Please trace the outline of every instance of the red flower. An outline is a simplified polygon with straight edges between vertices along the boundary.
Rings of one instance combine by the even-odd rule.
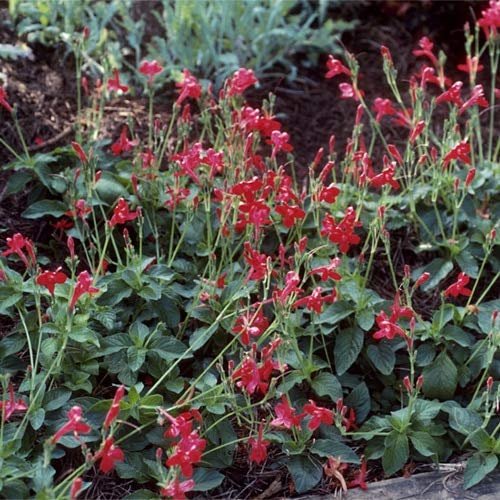
[[[75,209],[73,210],[69,210],[65,212],[65,215],[71,217],[77,217],[82,219],[83,220],[92,212],[92,208],[87,205],[85,200],[84,199],[80,199],[75,202]]]
[[[315,402],[309,399],[309,403],[305,404],[303,409],[305,414],[311,416],[311,418],[308,424],[308,428],[312,431],[316,430],[321,424],[329,425],[333,425],[333,414],[332,410],[322,407],[317,406]]]
[[[155,76],[163,71],[163,67],[155,60],[149,61],[145,60],[140,64],[139,68],[139,72],[144,75],[148,77],[148,81],[149,85],[151,85]]]
[[[310,271],[310,274],[316,274],[320,276],[320,281],[325,281],[329,279],[340,280],[341,276],[336,272],[337,267],[339,266],[341,262],[339,258],[333,258],[329,264],[325,266],[321,266],[314,268]]]
[[[411,131],[410,135],[409,140],[410,143],[414,143],[416,140],[421,134],[425,128],[425,121],[419,121],[414,127]]]
[[[404,330],[400,327],[390,318],[387,315],[383,310],[376,316],[376,322],[379,329],[373,335],[374,340],[380,340],[384,338],[390,340],[394,339],[398,335],[406,339],[406,335]]]
[[[183,74],[183,81],[176,83],[176,87],[180,88],[180,94],[176,101],[176,105],[180,105],[184,100],[188,98],[199,99],[202,92],[202,88],[197,79],[186,69],[184,69]]]
[[[85,152],[79,143],[72,141],[71,144],[72,147],[82,163],[86,163],[88,162],[88,158]]]
[[[125,389],[124,385],[120,385],[117,389],[110,408],[105,418],[103,425],[103,429],[106,430],[110,427],[115,420],[119,414],[120,410],[120,403],[125,393]]]
[[[296,410],[290,406],[287,397],[283,394],[281,398],[281,402],[275,405],[275,409],[276,417],[271,422],[271,426],[278,427],[283,427],[287,429],[291,429],[293,427],[299,427],[301,421],[302,415],[296,415]]]
[[[490,0],[489,4],[489,8],[481,12],[482,16],[477,23],[483,30],[487,38],[492,36],[496,37],[497,33],[497,29],[500,28],[500,0]]]
[[[466,73],[474,75],[479,72],[480,72],[484,69],[483,65],[479,64],[479,59],[477,56],[471,57],[467,55],[465,64],[460,64],[456,66],[458,70]]]
[[[15,412],[24,412],[28,410],[28,405],[21,399],[16,400],[15,398],[13,385],[9,382],[9,399],[0,401],[0,414],[3,414],[3,420],[4,422],[8,421]]]
[[[82,478],[78,477],[73,480],[70,491],[70,500],[76,500],[77,497],[81,491],[81,490],[83,486],[83,482]]]
[[[481,107],[488,107],[488,102],[484,96],[484,90],[482,85],[476,85],[472,90],[470,98],[463,104],[459,110],[459,115],[469,108],[473,106],[477,105]]]
[[[395,189],[399,189],[400,185],[398,181],[394,179],[395,171],[395,167],[396,163],[392,162],[379,174],[370,179],[370,183],[373,187],[377,188],[381,188],[385,185],[389,185]]]
[[[111,149],[114,156],[119,156],[123,152],[127,152],[131,150],[138,144],[138,140],[129,140],[127,132],[128,130],[127,126],[123,126],[118,140],[112,144]]]
[[[0,106],[4,107],[9,113],[13,113],[13,109],[7,100],[7,94],[4,88],[0,86]]]
[[[334,291],[329,295],[322,296],[323,289],[320,287],[316,287],[313,291],[311,295],[302,298],[297,300],[293,305],[294,308],[306,306],[308,310],[313,311],[319,314],[322,312],[323,303],[327,302],[331,303],[335,301],[336,297],[336,292]]]
[[[334,203],[337,197],[340,193],[340,189],[338,188],[337,188],[333,183],[328,186],[323,186],[320,191],[319,194],[318,198],[320,202],[333,203]]]
[[[300,207],[293,205],[278,205],[275,209],[278,214],[282,216],[282,223],[286,228],[290,228],[294,226],[296,219],[303,219],[305,216],[305,212]]]
[[[429,272],[425,272],[415,281],[415,285],[413,286],[417,287],[422,285],[429,280],[430,276],[430,274]]]
[[[460,160],[469,166],[471,163],[470,155],[471,149],[470,145],[467,139],[465,139],[459,143],[446,154],[443,160],[443,165],[445,169],[452,160]]]
[[[167,497],[173,500],[183,500],[187,498],[185,493],[190,491],[195,487],[195,482],[191,479],[181,482],[176,478],[169,483],[163,488],[161,489],[160,493],[162,497]]]
[[[325,76],[325,78],[329,79],[334,77],[340,74],[344,74],[349,77],[351,76],[351,72],[348,68],[343,65],[341,61],[335,59],[333,55],[328,56],[327,66],[328,70]]]
[[[20,233],[15,233],[12,238],[7,238],[6,241],[8,249],[3,251],[2,254],[3,256],[7,256],[14,253],[20,258],[27,268],[36,263],[36,257],[33,245],[30,239],[26,238]],[[25,249],[26,255],[24,252]]]
[[[244,253],[243,257],[247,263],[251,268],[249,275],[247,279],[252,280],[261,280],[267,275],[268,271],[268,261],[270,257],[264,254],[259,253],[257,250],[252,249],[249,242],[244,242]]]
[[[418,57],[421,56],[426,57],[436,66],[438,65],[438,61],[436,57],[432,51],[434,45],[428,37],[424,36],[419,41],[419,45],[420,49],[413,50],[413,54]]]
[[[193,465],[201,461],[202,454],[206,446],[206,440],[199,438],[198,431],[194,430],[189,435],[183,435],[175,447],[173,452],[166,462],[167,467],[179,466],[183,475],[187,478],[191,477],[193,473]]]
[[[459,295],[470,296],[472,292],[469,288],[466,287],[470,280],[470,277],[465,274],[466,273],[461,272],[458,276],[457,281],[448,287],[444,292],[444,296],[447,297],[451,296],[454,297],[458,297]]]
[[[113,72],[113,78],[108,79],[107,87],[109,91],[115,91],[120,92],[127,93],[129,89],[130,88],[126,85],[121,84],[120,79],[120,77],[118,69],[114,69]]]
[[[267,448],[271,442],[263,439],[263,428],[264,424],[262,421],[259,426],[258,435],[256,439],[252,437],[247,440],[251,448],[249,456],[250,461],[259,464],[265,461],[267,457]]]
[[[66,283],[67,277],[61,270],[61,266],[55,271],[49,271],[47,270],[40,274],[36,279],[36,283],[47,288],[52,296],[54,296],[55,284],[61,284]]]
[[[119,224],[124,224],[128,221],[133,221],[139,216],[140,212],[139,210],[131,211],[126,201],[121,197],[114,209],[113,215],[109,223],[110,226],[113,227]]]
[[[55,444],[65,435],[69,433],[74,433],[76,438],[79,434],[86,434],[90,433],[92,429],[89,425],[82,421],[82,408],[78,406],[74,406],[67,412],[68,421],[55,433],[51,439],[51,443]]]
[[[91,294],[98,293],[99,289],[92,286],[92,278],[88,272],[89,271],[83,271],[78,275],[77,280],[69,305],[69,309],[73,310],[76,304],[80,297],[86,293]]]
[[[380,122],[383,116],[390,116],[397,115],[397,111],[394,107],[390,99],[383,99],[378,97],[374,100],[374,104],[373,108],[376,113],[376,122]]]
[[[294,271],[289,271],[285,277],[285,287],[281,290],[275,291],[273,295],[273,299],[283,305],[285,304],[287,298],[294,293],[299,294],[303,291],[297,286],[301,281],[300,276]]]
[[[366,477],[367,479],[367,462],[363,457],[361,464],[361,466],[356,476],[353,480],[348,483],[348,488],[352,488],[359,487],[364,490],[367,490]]]
[[[267,142],[273,146],[271,158],[275,158],[276,154],[282,151],[286,152],[290,152],[293,150],[293,146],[288,143],[289,139],[289,134],[285,132],[281,132],[277,130],[273,130],[271,133],[271,139]]]
[[[461,98],[461,89],[463,85],[463,82],[457,80],[451,87],[436,98],[436,104],[440,104],[444,102],[451,102],[457,106],[462,106],[463,102]]]
[[[174,438],[180,436],[185,437],[189,436],[193,429],[193,420],[195,420],[201,424],[202,422],[202,417],[199,411],[195,409],[190,410],[182,413],[175,417],[172,416],[163,410],[161,415],[165,415],[170,423],[169,428],[165,431],[164,436],[167,438]]]
[[[101,446],[100,450],[95,454],[94,459],[97,463],[100,459],[99,470],[104,473],[107,473],[113,470],[116,462],[122,462],[125,458],[123,450],[117,446],[114,445],[113,437],[107,437]]]
[[[323,219],[321,233],[322,236],[327,236],[331,242],[338,244],[339,250],[343,253],[347,253],[351,245],[357,244],[361,241],[359,236],[354,233],[355,227],[361,225],[356,220],[356,213],[352,207],[348,207],[345,213],[343,220],[338,224],[335,223],[335,219],[329,214],[326,214],[325,218]]]
[[[339,89],[341,93],[341,98],[345,99],[349,99],[351,98],[358,102],[359,99],[354,88],[351,84],[343,82],[345,83],[339,83]]]
[[[248,88],[259,82],[256,78],[252,69],[239,68],[233,75],[227,84],[228,89],[227,94],[228,96],[241,95]]]
[[[249,311],[237,318],[235,324],[232,329],[232,332],[240,335],[240,338],[243,345],[249,345],[251,337],[258,337],[263,334],[269,325],[269,322],[263,313],[261,309],[255,312]]]

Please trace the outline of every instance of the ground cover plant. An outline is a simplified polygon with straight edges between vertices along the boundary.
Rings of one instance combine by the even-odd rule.
[[[327,150],[319,150],[305,176],[297,176],[292,138],[277,119],[272,96],[257,108],[246,104],[245,95],[258,81],[251,68],[239,68],[216,94],[187,69],[178,77],[176,99],[167,121],[156,117],[157,99],[165,83],[163,61],[142,60],[137,69],[147,101],[144,127],[123,122],[118,139],[99,133],[109,99],[123,99],[133,90],[111,69],[101,83],[83,79],[80,65],[75,69],[82,87],[74,142],[47,153],[32,154],[26,144],[19,152],[1,138],[0,144],[13,155],[4,197],[29,189],[24,218],[35,221],[49,218],[54,229],[49,238],[34,242],[18,231],[7,235],[0,262],[0,311],[3,320],[1,345],[0,494],[7,498],[91,498],[93,485],[103,475],[133,482],[132,498],[180,498],[193,492],[224,493],[243,481],[248,469],[289,478],[288,494],[306,493],[321,483],[331,489],[367,488],[382,474],[410,473],[414,463],[466,459],[464,486],[473,487],[497,466],[499,451],[499,320],[498,201],[499,150],[495,116],[500,4],[492,1],[475,24],[465,27],[464,80],[450,79],[445,55],[425,37],[412,52],[422,65],[408,83],[399,80],[390,51],[382,45],[380,61],[389,92],[368,103],[363,92],[362,70],[351,53],[327,58],[325,76],[351,104],[356,122],[346,148],[340,152],[333,135]],[[3,86],[0,93],[1,116],[17,127],[17,112]],[[82,55],[93,33],[88,28],[74,36]]]

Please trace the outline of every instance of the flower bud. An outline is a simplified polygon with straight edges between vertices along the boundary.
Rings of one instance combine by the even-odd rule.
[[[83,484],[83,480],[79,477],[78,477],[73,480],[70,491],[70,500],[76,500],[76,499],[82,488]]]
[[[409,265],[405,264],[404,267],[404,274],[405,278],[409,279],[411,274],[411,269]]]
[[[70,255],[71,260],[74,260],[75,258],[74,241],[72,236],[69,236],[67,239],[67,245]]]
[[[465,181],[465,186],[468,187],[472,182],[474,178],[476,173],[476,169],[475,168],[471,168],[468,172]]]
[[[430,273],[429,272],[425,272],[416,280],[415,285],[415,287],[418,287],[422,285],[428,281],[430,277]]]
[[[335,135],[332,134],[329,139],[329,153],[332,154],[334,153],[335,145]]]
[[[403,380],[403,383],[408,393],[411,394],[413,389],[412,388],[411,382],[409,377],[407,376],[405,376]]]
[[[416,385],[416,389],[419,390],[421,389],[423,385],[424,379],[423,375],[421,375],[417,378]]]
[[[491,392],[493,385],[494,381],[492,376],[489,376],[486,382],[487,391],[490,392]]]

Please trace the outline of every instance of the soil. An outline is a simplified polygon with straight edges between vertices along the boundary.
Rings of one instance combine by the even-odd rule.
[[[347,2],[340,7],[331,6],[331,16],[348,20],[359,19],[357,28],[343,37],[343,44],[359,61],[362,74],[360,84],[370,102],[377,96],[387,96],[389,91],[381,71],[380,44],[390,49],[402,81],[406,81],[418,65],[411,53],[421,36],[429,36],[437,46],[448,54],[450,69],[463,60],[463,26],[473,12],[479,13],[485,2],[433,2],[424,0],[416,2]],[[47,47],[34,45],[32,59],[0,60],[0,84],[6,84],[11,105],[17,105],[19,122],[31,151],[49,151],[56,146],[68,144],[73,137],[76,106],[75,76],[71,57],[65,54],[64,47]],[[296,170],[302,177],[320,147],[327,149],[330,136],[335,133],[338,153],[343,151],[354,121],[356,104],[339,98],[338,81],[324,79],[326,54],[315,69],[302,68],[298,59],[299,75],[295,81],[289,82],[284,78],[262,79],[260,88],[248,93],[248,103],[256,105],[271,92],[277,96],[275,109],[284,129],[290,133],[296,156]],[[225,481],[219,490],[219,497],[266,498],[294,495],[292,483],[286,472],[259,468],[248,469],[246,457],[244,463],[234,465],[234,477]],[[0,170],[0,215],[2,222],[0,246],[4,244],[4,236],[19,230],[36,241],[44,227],[25,220],[20,215],[26,204],[26,194],[4,199],[2,185],[8,175]],[[140,98],[126,100],[122,99],[109,104],[104,130],[112,140],[119,134],[122,124],[131,117],[138,128],[146,121],[146,101]],[[138,485],[115,480],[111,477],[93,486],[87,494],[88,498],[113,498],[118,486],[123,493],[134,491]],[[0,108],[0,137],[18,151],[22,148],[12,123]],[[0,43],[16,43],[18,37],[5,25],[6,13],[0,1]],[[436,297],[422,295],[420,306],[423,311],[433,308]],[[322,494],[335,491],[339,485],[322,483],[315,492]],[[12,160],[11,154],[0,146],[0,167]],[[383,477],[382,470],[372,469],[368,479],[373,482]],[[168,110],[174,97],[172,91],[160,108]],[[377,286],[382,292],[389,285],[382,279]],[[394,142],[398,143],[398,131],[389,131]],[[166,111],[159,117],[165,121],[169,116]],[[252,485],[243,490],[241,484]],[[409,259],[407,254],[399,259]]]

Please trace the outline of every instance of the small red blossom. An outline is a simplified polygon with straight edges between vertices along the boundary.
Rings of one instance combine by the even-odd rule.
[[[329,279],[340,280],[341,278],[340,274],[338,274],[336,270],[341,262],[339,258],[335,258],[331,260],[330,264],[323,266],[319,266],[311,270],[309,274],[315,274],[320,276],[320,281],[325,281]]]
[[[341,189],[337,188],[333,183],[328,186],[322,186],[319,193],[318,198],[320,202],[333,203],[334,203],[337,197],[340,193],[340,190]]]
[[[281,402],[277,404],[274,409],[276,414],[276,419],[275,417],[271,422],[270,426],[290,429],[293,427],[299,427],[301,421],[302,415],[296,415],[296,410],[292,407],[291,407],[285,394],[283,394],[281,398]]]
[[[88,163],[88,159],[87,155],[80,144],[72,140],[71,145],[73,149],[79,158],[82,163]]]
[[[148,81],[149,85],[151,85],[155,76],[163,71],[163,67],[155,60],[149,61],[146,60],[140,63],[139,72],[144,75],[148,77]]]
[[[477,23],[483,30],[487,38],[493,37],[497,37],[497,31],[500,27],[500,0],[490,0],[489,7],[481,12],[481,17]]]
[[[465,183],[464,182],[465,186],[466,187],[470,186],[474,178],[476,173],[476,169],[475,168],[471,168],[468,172],[466,176]]]
[[[430,39],[424,35],[419,41],[419,49],[413,50],[413,54],[418,57],[422,56],[428,58],[432,62],[434,66],[438,66],[438,61],[436,57],[432,51],[434,46]]]
[[[114,209],[113,215],[109,223],[110,227],[114,227],[119,224],[125,224],[126,222],[135,220],[140,214],[140,210],[130,211],[128,204],[124,198],[120,198],[117,204]]]
[[[69,305],[69,309],[73,310],[77,302],[81,296],[87,293],[90,294],[94,294],[99,292],[98,288],[92,286],[93,279],[87,271],[82,271],[77,278],[77,282],[74,289]]]
[[[206,446],[206,440],[200,438],[197,430],[194,430],[187,435],[182,435],[181,439],[176,445],[171,455],[166,462],[167,467],[179,466],[183,475],[187,478],[193,477],[193,465],[201,461],[202,454]]]
[[[375,340],[380,340],[384,338],[391,340],[395,338],[396,336],[400,336],[406,339],[406,333],[401,327],[396,324],[394,320],[387,316],[387,314],[382,310],[376,317],[376,322],[379,329],[372,335]]]
[[[472,75],[476,74],[484,69],[483,65],[479,64],[479,59],[477,56],[471,57],[467,55],[465,63],[457,65],[457,69],[468,74]]]
[[[7,94],[4,87],[0,86],[0,106],[7,110],[9,113],[13,113],[13,109],[7,100]]]
[[[421,134],[424,130],[426,125],[425,121],[419,121],[413,128],[410,134],[409,141],[412,145]]]
[[[12,254],[16,254],[22,261],[25,265],[27,269],[36,263],[36,257],[34,248],[33,244],[30,239],[25,237],[21,233],[17,233],[12,236],[6,239],[7,246],[8,248],[2,252],[2,256],[7,256]]]
[[[308,424],[308,428],[312,431],[316,430],[321,424],[329,425],[333,425],[333,411],[329,409],[323,407],[317,406],[313,400],[309,400],[309,402],[303,406],[305,416],[306,415],[312,416]]]
[[[73,433],[76,437],[80,434],[87,434],[91,432],[91,427],[83,421],[83,412],[81,406],[74,406],[67,412],[68,420],[63,426],[58,429],[51,439],[51,443],[55,444],[65,435],[69,433]]]
[[[463,162],[468,165],[470,165],[471,161],[470,157],[471,147],[467,139],[465,139],[460,142],[447,153],[443,159],[443,165],[446,169],[452,160],[459,160]]]
[[[241,95],[246,89],[258,83],[258,81],[252,69],[239,68],[233,75],[229,80],[227,84],[227,94],[229,97],[237,95]]]
[[[36,279],[36,283],[47,288],[52,296],[54,296],[55,286],[57,284],[62,284],[66,282],[67,278],[66,274],[61,271],[61,266],[54,271],[47,270],[38,275]]]
[[[322,236],[328,236],[328,239],[339,246],[339,250],[343,253],[347,253],[351,245],[356,245],[361,241],[359,236],[354,233],[355,227],[360,226],[356,219],[356,212],[352,207],[348,207],[342,220],[337,224],[334,219],[330,214],[326,214],[325,218],[323,219],[321,233]]]
[[[112,402],[111,406],[106,415],[103,425],[103,429],[106,430],[109,428],[116,419],[119,414],[120,410],[120,403],[124,396],[125,392],[125,386],[121,385],[117,389]]]
[[[260,253],[256,250],[252,249],[249,242],[244,242],[244,253],[243,257],[251,269],[249,275],[247,279],[252,280],[261,280],[267,275],[268,271],[268,262],[270,258],[269,256]]]
[[[19,412],[24,412],[28,410],[28,406],[24,400],[20,399],[15,399],[14,389],[12,383],[9,383],[9,399],[0,401],[0,412],[3,416],[3,421],[6,422],[11,418],[14,413]]]
[[[289,142],[289,134],[285,132],[281,132],[277,130],[273,130],[271,133],[271,139],[267,142],[273,146],[271,158],[275,158],[276,154],[282,151],[286,152],[290,152],[293,150],[293,146]]]
[[[78,477],[73,480],[70,490],[70,500],[76,500],[83,487],[83,482],[82,478]]]
[[[113,72],[113,77],[109,79],[107,83],[107,87],[109,91],[114,91],[118,92],[127,93],[129,89],[128,85],[121,84],[120,79],[120,77],[118,69],[114,69]]]
[[[92,212],[92,208],[88,205],[84,199],[80,199],[75,202],[75,208],[72,210],[65,211],[65,215],[69,217],[75,217],[79,218],[83,220]]]
[[[249,311],[242,315],[238,316],[232,330],[233,333],[240,335],[240,339],[243,345],[249,345],[251,337],[258,337],[263,334],[269,325],[269,322],[263,313],[261,309],[260,309],[255,312]]]
[[[278,214],[281,215],[283,224],[286,228],[290,228],[294,226],[297,219],[302,219],[306,216],[304,210],[297,206],[293,205],[278,205],[275,209]]]
[[[366,491],[368,488],[366,481],[367,475],[367,462],[363,457],[361,464],[361,466],[356,476],[353,480],[348,483],[348,488],[354,488],[358,487]]]
[[[267,449],[270,443],[268,440],[263,439],[263,428],[264,424],[262,421],[259,426],[258,434],[257,438],[249,438],[248,442],[251,447],[249,457],[250,461],[259,464],[265,461],[267,457]]]
[[[444,102],[450,102],[454,104],[459,107],[463,106],[463,102],[461,98],[461,90],[464,83],[460,81],[457,81],[447,90],[441,94],[436,98],[436,104],[438,105]]]
[[[108,437],[102,444],[100,450],[95,454],[94,459],[96,462],[100,460],[99,469],[102,472],[106,474],[114,469],[116,462],[123,462],[125,458],[123,450],[119,447],[115,445],[113,437]]]
[[[379,123],[384,116],[392,116],[397,115],[398,111],[395,109],[393,104],[390,99],[385,99],[378,97],[374,101],[373,109],[376,113],[376,121]]]
[[[310,295],[297,300],[295,302],[293,305],[294,308],[301,307],[305,306],[309,311],[313,311],[319,314],[322,312],[323,304],[326,303],[333,303],[336,299],[336,292],[332,291],[329,295],[322,295],[323,290],[322,287],[316,287]]]
[[[488,107],[489,103],[484,96],[484,91],[483,86],[479,84],[473,87],[470,98],[460,107],[459,112],[459,116],[469,108],[476,105],[482,107]]]
[[[128,137],[128,126],[123,126],[119,137],[117,141],[111,145],[111,150],[114,156],[118,156],[124,152],[127,152],[131,150],[138,144],[138,140],[130,140]]]
[[[457,281],[448,287],[444,292],[444,296],[447,297],[451,296],[456,298],[460,295],[466,296],[470,296],[473,292],[468,288],[466,287],[470,280],[470,277],[465,274],[466,273],[461,272],[458,276]]]
[[[160,492],[161,496],[169,498],[173,500],[183,500],[187,498],[185,494],[190,491],[194,488],[195,484],[194,480],[191,479],[180,482],[176,477],[175,479],[162,488]]]
[[[175,84],[179,89],[180,93],[176,101],[176,105],[180,106],[183,101],[188,98],[191,98],[196,100],[200,98],[202,92],[202,88],[197,79],[191,74],[189,70],[184,69],[183,74],[183,80]]]
[[[325,73],[325,78],[330,79],[338,75],[343,74],[349,77],[351,76],[351,71],[345,66],[344,66],[342,62],[336,59],[335,59],[333,55],[329,55],[328,60],[326,64],[328,70],[326,74]]]
[[[359,101],[359,98],[357,93],[355,89],[351,84],[343,82],[338,85],[339,89],[341,93],[340,97],[344,99],[354,99],[355,101]]]
[[[430,273],[428,272],[423,272],[415,282],[415,285],[413,286],[417,287],[422,285],[430,279]]]
[[[376,188],[380,188],[386,185],[390,185],[394,189],[399,189],[400,185],[398,181],[394,179],[395,172],[395,168],[396,162],[391,162],[381,173],[375,176],[370,179],[370,184]]]

